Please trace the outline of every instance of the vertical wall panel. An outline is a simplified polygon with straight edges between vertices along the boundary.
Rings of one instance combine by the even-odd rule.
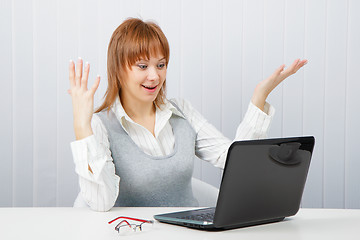
[[[283,136],[297,136],[302,135],[302,125],[303,103],[302,105],[303,97],[303,70],[301,69],[294,75],[285,80],[283,92]],[[304,0],[298,0],[289,5],[289,1],[285,1],[286,5],[285,9],[284,50],[284,58],[286,66],[290,66],[296,58],[303,59],[304,53],[304,11]]]
[[[202,96],[203,116],[218,129],[221,130],[221,92],[222,83],[221,85],[222,69],[222,27],[222,2],[217,0],[206,1],[203,7],[203,25],[202,48],[202,67],[203,77],[202,88],[203,92]]]
[[[359,58],[360,54],[360,22],[358,14],[360,10],[360,2],[355,0],[350,0],[348,8],[348,25],[347,60],[347,69],[346,102],[346,117],[345,140],[345,208],[360,208],[360,173],[359,175],[360,167],[360,158],[358,148],[360,132],[359,123],[360,116],[358,100],[359,95],[360,83],[359,79],[360,73],[360,62]]]
[[[109,42],[113,33],[117,27],[121,24],[124,19],[124,10],[122,5],[120,1],[113,0],[111,1],[98,1],[98,19],[97,23],[99,28],[96,34],[98,39],[97,49],[98,55],[97,68],[98,72],[94,74],[99,74],[101,78],[100,84],[98,89],[95,95],[95,108],[99,106],[102,102],[105,93],[107,88],[107,51]],[[94,62],[93,65],[96,63]]]
[[[223,10],[222,14],[223,18],[222,22],[222,83],[221,87],[222,91],[221,108],[222,117],[221,122],[221,128],[224,135],[232,140],[235,136],[237,128],[241,121],[242,111],[242,99],[241,95],[242,83],[242,50],[243,14],[244,10],[243,1],[233,0],[230,1],[226,0],[223,3]]]
[[[278,67],[284,63],[284,30],[285,8],[285,4],[284,0],[277,0],[273,1],[264,1],[264,44],[263,67],[264,71],[261,80],[265,79],[271,75]],[[271,104],[275,109],[276,113],[273,119],[269,133],[269,137],[278,137],[282,136],[282,128],[283,122],[282,115],[282,111],[283,103],[282,105],[283,95],[283,84],[281,84],[269,95],[267,102]]]
[[[93,84],[97,75],[99,74],[98,57],[98,50],[97,52],[99,35],[98,32],[99,25],[98,18],[98,9],[97,0],[80,0],[78,6],[78,17],[79,21],[78,28],[78,56],[82,58],[84,62],[83,66],[85,67],[85,63],[89,61],[90,67],[90,71],[88,81],[88,88],[90,88]],[[86,8],[82,7],[86,5]]]
[[[243,108],[242,106],[243,114],[246,111],[254,90],[258,82],[262,80],[263,76],[263,48],[264,26],[264,0],[244,0],[244,13],[243,32],[242,69],[242,87],[241,91]]]
[[[79,20],[78,29],[78,56],[83,59],[83,64],[84,68],[87,61],[90,65],[90,69],[88,81],[88,88],[91,88],[95,81],[97,74],[101,76],[101,82],[108,80],[100,73],[99,57],[100,59],[98,48],[99,50],[99,41],[101,37],[101,34],[99,30],[100,27],[99,14],[100,9],[98,4],[98,0],[80,0],[78,3],[78,22]],[[104,95],[96,92],[94,99],[94,104],[96,108],[99,104],[98,99]],[[86,8],[82,7],[86,5]]]
[[[201,11],[202,7],[202,1],[198,1],[194,2],[189,0],[184,0],[182,6],[182,59],[181,65],[182,69],[182,84],[180,87],[182,97],[190,101],[197,110],[202,111],[202,93],[203,95],[202,84],[203,79],[202,70],[202,37],[203,31],[202,27],[203,11]]]
[[[163,0],[162,4],[163,6],[163,10],[162,15],[165,20],[161,23],[161,27],[168,40],[170,47],[170,59],[168,67],[166,83],[167,83],[167,97],[170,98],[179,97],[180,90],[179,89],[180,85],[181,71],[181,30],[181,0],[171,1]]]
[[[323,158],[324,126],[324,110],[325,58],[325,52],[326,46],[325,42],[326,32],[325,28],[326,24],[326,0],[316,1],[307,0],[305,10],[306,18],[305,27],[306,31],[305,42],[305,57],[309,62],[304,68],[304,89],[303,102],[304,108],[303,117],[304,135],[313,135],[315,138],[315,146],[303,198],[302,205],[305,207],[314,207],[321,208],[323,205]]]
[[[12,41],[12,11],[11,0],[6,0],[4,1],[0,1],[0,14],[1,18],[0,25],[0,34],[1,38],[0,51],[2,56],[0,58],[0,67],[2,76],[0,92],[0,100],[1,118],[0,131],[1,135],[0,142],[0,149],[2,156],[0,172],[0,190],[1,194],[0,203],[0,207],[11,207],[13,203],[12,201],[13,191],[13,177],[12,173],[13,159],[13,122],[12,124],[13,116],[13,73]]]
[[[58,101],[57,140],[58,144],[57,159],[57,206],[72,206],[76,196],[79,191],[78,186],[78,178],[76,174],[69,143],[75,140],[73,129],[73,120],[71,98],[67,93],[69,86],[69,73],[68,68],[70,59],[72,59],[76,62],[78,55],[78,48],[79,36],[77,3],[74,5],[73,1],[68,0],[66,1],[58,1],[58,43],[57,47],[58,57],[58,78],[57,95]]]
[[[345,124],[345,112],[346,78],[347,28],[347,4],[342,0],[333,0],[327,2],[327,8],[326,63],[325,101],[324,142],[324,207],[331,208],[344,208],[344,161],[345,153],[344,144],[345,136],[344,132]]]
[[[182,48],[181,57],[181,74],[180,97],[188,100],[198,111],[202,111],[202,84],[203,79],[202,72],[202,27],[203,12],[201,11],[202,7],[202,1],[183,0],[182,3],[182,13],[181,17],[182,21],[181,26],[181,50]],[[199,159],[195,161],[194,176],[200,178],[199,173],[201,174],[201,163]]]
[[[122,1],[122,8],[126,19],[130,17],[134,17],[141,18],[142,20],[141,13],[141,1]],[[143,20],[145,20],[144,18]]]
[[[32,1],[13,1],[13,74],[14,78],[13,87],[13,120],[14,134],[13,175],[14,187],[13,191],[14,197],[14,206],[33,206],[33,96],[33,44],[33,10]]]
[[[221,114],[222,86],[221,82],[222,72],[222,7],[222,1],[217,0],[205,1],[207,2],[203,6],[203,25],[202,48],[202,62],[203,80],[202,85],[203,93],[202,97],[203,115],[206,119],[220,131],[221,131]],[[215,186],[219,187],[220,177],[220,170],[209,163],[203,162],[202,165],[202,180],[203,180]]]
[[[57,123],[57,94],[57,51],[53,50],[57,48],[57,6],[51,2],[46,2],[34,0],[34,66],[34,137],[34,206],[56,206],[56,184],[57,142],[56,132]]]
[[[141,2],[141,16],[143,20],[150,20],[154,21],[158,24],[161,24],[161,12],[162,4],[161,0],[155,0],[151,1],[143,0]]]

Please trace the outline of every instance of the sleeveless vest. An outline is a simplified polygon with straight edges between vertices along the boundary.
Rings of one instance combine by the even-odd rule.
[[[193,195],[191,182],[194,165],[195,151],[195,142],[196,134],[187,120],[178,116],[173,114],[169,120],[172,127],[175,138],[175,145],[173,151],[170,155],[157,157],[146,154],[140,149],[126,132],[112,111],[104,111],[97,114],[107,130],[111,153],[115,166],[116,174],[120,177],[119,194],[114,206],[143,207],[181,207],[198,206],[198,202]],[[176,105],[172,103],[176,108],[180,111]]]

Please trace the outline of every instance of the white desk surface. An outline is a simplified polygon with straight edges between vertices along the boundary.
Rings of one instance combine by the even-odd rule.
[[[147,219],[153,219],[154,214],[187,209],[185,208],[114,208],[108,212],[96,212],[86,208],[0,208],[0,240],[15,239],[76,239],[80,240],[103,239],[144,239],[148,240],[153,239],[179,239],[183,240],[196,239],[215,239],[219,240],[234,239],[239,240],[246,239],[279,240],[283,239],[296,240],[306,239],[309,240],[313,239],[360,240],[360,210],[318,209],[301,209],[295,216],[288,218],[281,222],[218,232],[209,232],[197,230],[156,222],[153,229],[148,232],[138,232],[131,235],[121,236],[114,230],[114,225],[109,225],[107,222],[118,216],[128,216]]]

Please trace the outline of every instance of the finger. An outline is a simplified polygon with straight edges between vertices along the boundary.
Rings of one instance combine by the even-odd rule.
[[[273,77],[276,79],[284,70],[285,66],[285,64],[282,65],[275,70],[272,76]]]
[[[294,60],[294,61],[289,68],[289,71],[293,73],[294,73],[294,71],[299,64],[300,63],[300,59],[298,59]]]
[[[283,71],[283,73],[285,76],[285,78],[295,73],[296,73],[296,67],[300,61],[300,59],[296,59],[288,68]]]
[[[68,94],[72,95],[71,94],[71,89],[69,89],[67,90]]]
[[[81,86],[81,82],[80,82],[82,77],[82,73],[83,63],[82,59],[79,57],[77,62],[76,69],[75,84],[80,87]]]
[[[83,89],[87,89],[88,77],[89,76],[90,66],[88,62],[86,62],[85,66],[84,73],[81,80],[81,86]]]
[[[299,61],[298,66],[297,64],[295,71],[296,69],[296,72],[301,68],[308,63],[308,60],[304,59],[305,60]]]
[[[100,82],[100,78],[99,74],[96,78],[96,79],[90,90],[92,92],[93,96],[98,88]]]
[[[285,65],[284,63],[283,65],[282,65],[277,69],[276,69],[275,73],[278,75],[282,72],[284,71]]]
[[[75,65],[73,61],[71,60],[70,59],[69,68],[69,76],[70,86],[72,89],[75,85]]]
[[[289,69],[289,75],[295,74],[297,71],[307,63],[307,60],[301,60],[299,59],[295,61],[297,62],[296,65],[297,66],[295,66],[291,69]]]

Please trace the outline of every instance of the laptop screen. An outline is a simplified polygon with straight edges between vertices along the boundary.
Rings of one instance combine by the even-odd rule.
[[[290,216],[295,215],[299,208],[305,184],[314,145],[314,137],[298,137],[300,138],[270,139],[250,141],[242,141],[236,142],[230,147],[224,172],[215,214],[214,224],[217,227],[227,226],[235,223],[257,221]]]

